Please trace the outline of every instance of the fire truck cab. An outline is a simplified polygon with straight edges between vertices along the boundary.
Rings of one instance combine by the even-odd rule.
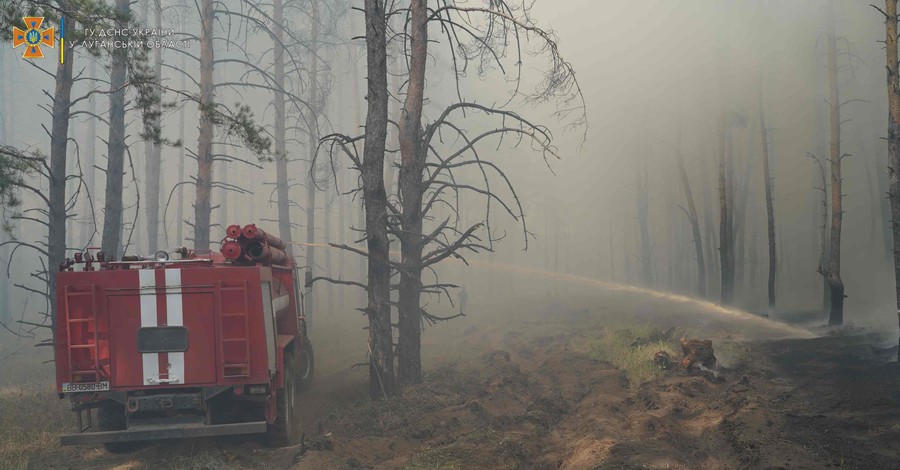
[[[230,226],[221,253],[205,255],[186,249],[145,258],[133,256],[108,261],[103,254],[80,253],[63,264],[57,278],[57,316],[55,350],[57,385],[60,398],[69,398],[77,418],[78,432],[61,436],[62,445],[102,443],[112,452],[128,451],[137,441],[236,434],[267,433],[273,445],[288,445],[294,432],[298,392],[310,386],[315,362],[302,307],[305,286],[300,284],[300,272],[280,240],[252,226]]]

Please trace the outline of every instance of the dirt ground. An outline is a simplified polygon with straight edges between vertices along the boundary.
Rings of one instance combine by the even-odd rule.
[[[878,339],[851,331],[808,339],[753,339],[789,336],[782,331],[767,331],[763,322],[696,314],[690,304],[655,315],[650,328],[646,316],[667,304],[634,299],[632,294],[607,294],[599,307],[595,296],[570,297],[565,301],[522,299],[515,305],[504,304],[508,315],[471,314],[452,325],[439,325],[425,334],[427,373],[423,384],[405,390],[400,397],[373,403],[366,397],[365,370],[348,366],[353,360],[322,359],[314,387],[303,395],[302,440],[288,448],[270,449],[253,437],[190,440],[150,444],[129,455],[109,455],[100,448],[60,448],[52,443],[24,457],[24,467],[44,469],[223,469],[471,469],[611,469],[666,468],[680,469],[821,468],[900,469],[900,367],[887,359],[897,353],[871,347]],[[719,363],[717,374],[654,370],[609,356],[670,344],[675,352],[680,336],[712,338]],[[651,370],[645,382],[636,379],[635,370]],[[486,311],[499,307],[486,302],[480,307]],[[609,349],[621,342],[625,349]]]

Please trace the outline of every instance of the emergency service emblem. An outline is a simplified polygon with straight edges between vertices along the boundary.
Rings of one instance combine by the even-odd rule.
[[[55,43],[54,28],[52,27],[41,30],[40,28],[44,20],[44,17],[23,17],[26,29],[24,30],[17,27],[13,27],[12,41],[14,48],[24,45],[26,46],[24,51],[23,58],[30,59],[43,58],[44,56],[40,46],[45,45],[54,49]]]

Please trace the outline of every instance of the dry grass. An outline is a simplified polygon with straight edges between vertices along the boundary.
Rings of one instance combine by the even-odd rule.
[[[599,337],[591,341],[589,355],[594,359],[606,361],[626,373],[631,389],[636,389],[642,384],[656,379],[662,376],[663,372],[654,362],[654,355],[659,351],[667,351],[674,360],[680,356],[680,350],[675,340],[673,331],[663,332],[648,325],[634,325],[627,328],[613,329],[604,329]]]
[[[20,469],[42,467],[34,461],[41,455],[50,452],[59,452],[58,434],[72,431],[74,420],[67,401],[60,400],[56,394],[52,376],[53,370],[52,364],[43,364],[45,354],[30,349],[10,357],[0,365],[2,380],[0,384],[0,469]]]
[[[172,470],[224,470],[236,467],[235,456],[221,451],[217,449],[206,451],[186,455],[177,455],[169,459],[160,460],[156,464],[148,465],[147,468],[158,468]]]
[[[427,372],[422,384],[403,389],[401,394],[387,399],[372,401],[363,393],[351,404],[344,403],[328,410],[327,419],[331,427],[344,437],[355,438],[369,436],[386,436],[392,433],[406,428],[409,422],[415,422],[415,416],[424,413],[431,412],[444,407],[461,403],[480,383],[482,378],[472,371],[461,372],[452,364],[447,364]]]
[[[472,431],[440,446],[422,448],[408,462],[403,470],[454,470],[464,468],[490,468],[500,470],[523,468],[523,462],[527,462],[532,454],[527,447],[524,436],[515,432],[504,432],[487,428]],[[478,456],[485,458],[485,461],[472,460]]]
[[[68,430],[72,419],[71,414],[65,403],[61,403],[51,389],[39,388],[4,387],[0,389],[0,469],[21,469],[28,468],[31,457],[52,448],[58,447],[58,435],[61,430]]]

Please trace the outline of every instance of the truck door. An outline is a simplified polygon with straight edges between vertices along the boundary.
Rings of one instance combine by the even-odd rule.
[[[213,293],[209,288],[182,286],[180,269],[147,269],[138,271],[139,283],[138,288],[109,293],[107,297],[111,337],[112,373],[112,387],[184,385],[197,385],[216,382],[215,335]]]

